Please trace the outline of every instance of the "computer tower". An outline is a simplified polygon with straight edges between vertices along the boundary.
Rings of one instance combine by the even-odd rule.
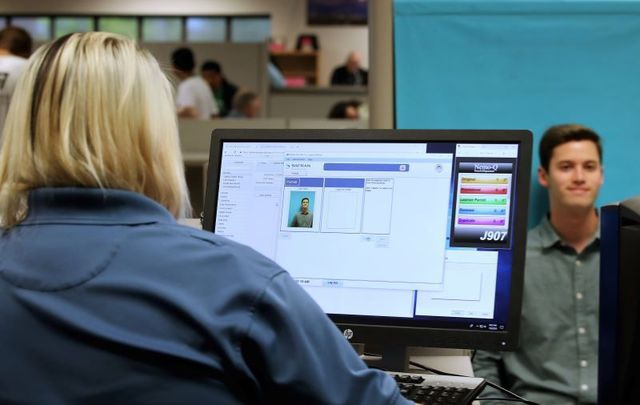
[[[600,285],[600,319],[598,383],[598,403],[602,405],[612,405],[638,403],[640,396],[640,196],[603,207],[601,211],[601,262]]]

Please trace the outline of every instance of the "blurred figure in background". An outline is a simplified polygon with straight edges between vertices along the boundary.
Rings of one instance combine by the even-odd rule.
[[[255,118],[259,116],[261,106],[261,102],[259,97],[254,91],[242,90],[235,95],[233,103],[233,109],[229,113],[227,117],[230,118]]]
[[[180,81],[177,89],[176,102],[178,117],[183,118],[209,119],[218,115],[219,111],[217,106],[214,101],[213,94],[207,83],[203,78],[194,74],[195,61],[193,53],[189,48],[179,48],[174,51],[171,58],[175,74]]]
[[[328,115],[328,119],[352,119],[356,120],[360,118],[359,109],[362,103],[357,100],[350,100],[348,101],[341,101],[333,105]]]
[[[208,60],[201,67],[201,75],[210,87],[219,111],[219,116],[223,117],[227,115],[232,108],[233,99],[238,90],[237,86],[227,80],[222,71],[220,64],[216,61]]]
[[[17,79],[22,72],[31,53],[32,47],[32,39],[27,31],[19,27],[11,26],[0,30],[0,139],[1,137],[5,119],[16,83]]]
[[[368,72],[361,68],[361,61],[362,59],[359,53],[355,52],[350,52],[344,65],[335,68],[331,77],[331,85],[359,85],[366,86],[368,83]]]

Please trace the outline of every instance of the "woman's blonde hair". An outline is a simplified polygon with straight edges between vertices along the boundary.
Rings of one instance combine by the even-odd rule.
[[[26,217],[29,191],[39,187],[62,187],[69,186],[123,189],[144,194],[164,206],[176,217],[184,216],[190,209],[178,136],[177,124],[171,84],[151,54],[126,37],[108,33],[91,32],[70,34],[38,49],[31,58],[17,85],[6,120],[0,158],[0,228],[9,228],[21,222]]]

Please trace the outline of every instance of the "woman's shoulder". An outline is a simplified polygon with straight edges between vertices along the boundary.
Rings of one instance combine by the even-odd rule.
[[[132,235],[133,245],[128,248],[128,253],[133,255],[140,254],[170,271],[174,265],[188,273],[202,274],[202,271],[225,272],[228,279],[243,279],[240,281],[261,284],[266,282],[285,271],[274,262],[252,248],[216,234],[176,223],[172,224],[154,224],[148,229],[139,228],[136,236]]]

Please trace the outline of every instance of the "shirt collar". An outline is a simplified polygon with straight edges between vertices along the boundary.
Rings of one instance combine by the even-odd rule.
[[[540,234],[539,232],[541,243],[543,248],[547,248],[556,245],[557,243],[561,243],[561,239],[551,224],[549,219],[549,215],[547,213],[542,219],[540,223]]]
[[[29,202],[27,218],[20,224],[27,225],[45,223],[86,223],[109,224],[125,224],[129,225],[162,222],[176,222],[173,217],[166,208],[153,200],[139,193],[116,189],[82,188],[64,187],[60,188],[40,188],[29,191]]]
[[[548,248],[558,244],[559,245],[564,245],[564,243],[560,237],[555,230],[549,219],[549,214],[545,215],[540,223],[539,233],[541,242],[543,248]],[[594,242],[599,241],[600,237],[600,226],[598,226],[595,234],[589,245],[593,244]]]

